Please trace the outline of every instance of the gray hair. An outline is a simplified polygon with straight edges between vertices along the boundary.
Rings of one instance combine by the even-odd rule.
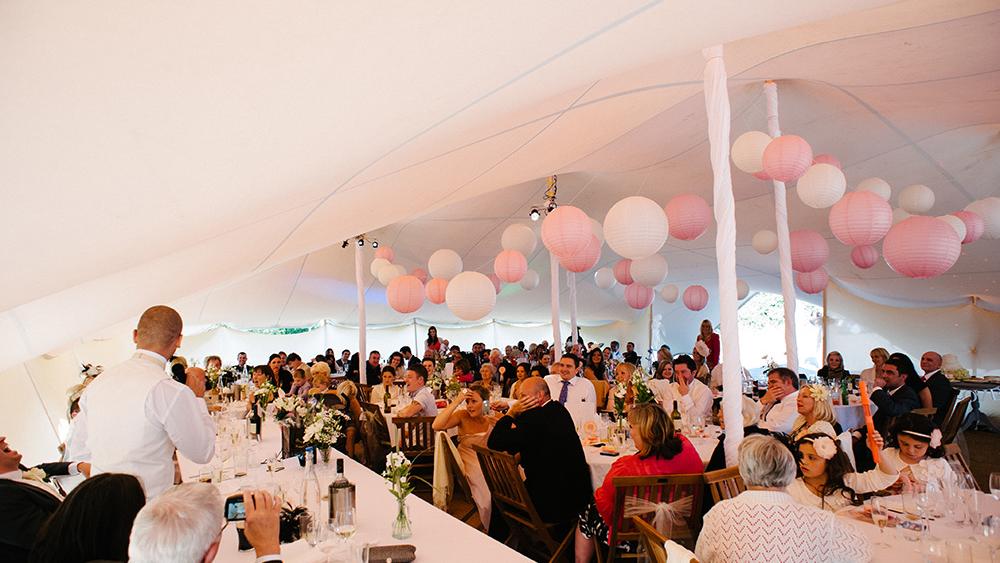
[[[744,482],[748,486],[775,488],[784,488],[791,484],[796,477],[797,467],[792,453],[780,442],[771,436],[759,435],[752,435],[745,438],[741,443],[738,450],[739,462],[739,472]]]
[[[223,523],[223,500],[218,490],[214,485],[206,483],[185,483],[172,488],[144,506],[136,516],[129,541],[129,560],[134,563],[200,563],[204,556],[219,536]]]

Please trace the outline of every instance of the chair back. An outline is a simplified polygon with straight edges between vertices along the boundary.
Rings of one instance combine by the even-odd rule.
[[[358,387],[359,401],[366,402],[370,402],[371,390],[373,386],[365,384],[360,384],[356,387]]]
[[[977,489],[984,490],[980,486],[965,459],[958,444],[954,443],[944,444],[944,459],[951,464],[956,464],[961,467],[962,471],[970,478]]]
[[[598,409],[602,409],[606,407],[609,388],[609,383],[604,380],[590,380],[595,389],[596,397],[596,405]]]
[[[433,422],[435,417],[421,416],[413,417],[397,417],[393,421],[399,432],[398,449],[408,457],[415,468],[433,466],[434,437]]]
[[[704,490],[704,474],[683,474],[678,475],[643,476],[639,477],[615,477],[612,481],[615,491],[612,521],[608,523],[610,531],[609,546],[609,560],[638,558],[633,554],[615,554],[616,547],[623,541],[639,541],[640,532],[632,525],[631,516],[636,515],[657,525],[657,519],[662,517],[664,526],[670,528],[666,535],[675,541],[692,549],[701,527],[702,501]]]
[[[633,525],[640,535],[640,543],[647,558],[655,563],[667,563],[667,558],[664,546],[668,538],[662,535],[650,524],[638,516],[633,516],[632,521]]]
[[[966,413],[972,399],[971,395],[956,402],[955,407],[946,420],[942,425],[942,442],[946,444],[952,443],[955,439],[960,428],[965,418]]]
[[[739,472],[738,466],[734,466],[715,471],[705,472],[704,479],[710,490],[715,503],[728,499],[733,498],[747,489]]]

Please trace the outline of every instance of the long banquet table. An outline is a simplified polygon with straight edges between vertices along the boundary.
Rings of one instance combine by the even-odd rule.
[[[481,562],[531,561],[522,555],[419,498],[412,494],[407,500],[413,531],[412,537],[398,541],[391,536],[392,523],[396,514],[396,500],[389,492],[383,478],[355,461],[335,451],[328,467],[320,467],[318,472],[321,488],[325,489],[334,477],[332,469],[335,458],[345,458],[345,476],[357,486],[357,532],[356,540],[381,545],[411,544],[416,547],[416,561],[439,562],[458,561],[473,558]],[[281,450],[280,427],[271,421],[263,424],[262,441],[252,449],[250,468],[247,477],[233,478],[231,469],[227,470],[226,477],[218,486],[224,497],[243,488],[280,487],[284,494],[293,499],[300,497],[303,472],[296,457],[279,462],[284,469],[269,475],[265,465],[258,463]],[[304,540],[282,545],[283,560],[299,562],[325,561],[326,556],[319,548],[337,541],[329,531],[327,539],[318,548],[312,548]],[[225,529],[216,562],[254,562],[253,551],[239,552],[236,528],[231,522]],[[178,456],[184,481],[194,481],[205,467]]]

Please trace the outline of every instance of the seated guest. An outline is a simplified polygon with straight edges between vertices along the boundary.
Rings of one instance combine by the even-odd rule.
[[[537,377],[544,378],[550,374],[549,370],[545,366],[538,364],[531,367],[530,377]],[[517,396],[512,394],[511,397],[513,398],[517,398]]]
[[[37,480],[39,471],[44,472],[45,476],[89,474],[91,469],[87,462],[72,463],[68,462],[44,464],[37,467],[38,471],[30,471],[20,464],[22,457],[18,451],[9,447],[5,437],[0,436],[0,553],[4,561],[17,562],[27,561],[29,551],[40,528],[48,517],[58,509],[62,498],[57,489],[46,482]]]
[[[275,387],[280,388],[283,392],[288,393],[292,383],[292,378],[290,373],[282,369],[283,363],[281,356],[278,354],[271,354],[267,365],[269,369],[269,378],[271,382]]]
[[[675,433],[671,419],[661,407],[651,403],[636,405],[628,414],[631,436],[637,451],[634,455],[624,456],[615,461],[600,487],[594,492],[594,501],[589,504],[580,516],[580,523],[576,531],[575,550],[577,561],[590,561],[595,547],[590,538],[598,537],[606,546],[610,536],[610,525],[613,515],[615,496],[614,478],[651,475],[694,474],[702,473],[703,467],[698,452],[686,438]]]
[[[777,561],[817,561],[866,562],[871,560],[871,547],[865,535],[853,529],[853,525],[840,519],[832,513],[798,503],[786,490],[796,477],[796,464],[793,455],[781,442],[770,436],[755,435],[745,438],[739,447],[739,472],[748,490],[735,497],[716,504],[705,516],[695,552],[700,563]]]
[[[472,369],[468,360],[464,358],[459,358],[451,363],[452,371],[452,376],[461,383],[466,384],[473,382],[474,378],[474,374],[470,371]]]
[[[253,408],[256,400],[256,393],[258,390],[265,389],[266,385],[270,385],[270,368],[266,365],[260,365],[254,367],[252,372],[251,381],[248,386],[247,401],[247,406],[248,410]]]
[[[72,491],[42,527],[35,542],[29,561],[44,562],[82,563],[101,560],[121,562],[127,561],[129,537],[135,516],[145,504],[146,500],[141,484],[136,477],[127,474],[105,473],[86,480]]]
[[[520,456],[520,465],[524,468],[526,488],[544,522],[562,524],[564,534],[589,501],[592,493],[589,468],[572,418],[566,408],[550,396],[550,385],[541,379],[532,377],[523,381],[520,390],[520,398],[496,424],[488,439],[488,447]],[[584,380],[592,391],[593,386]]]
[[[818,370],[817,377],[822,381],[830,383],[837,382],[846,377],[850,377],[850,375],[844,368],[842,355],[837,351],[832,351],[827,354],[826,360],[826,364]]]
[[[570,413],[575,425],[581,424],[596,415],[596,390],[591,382],[579,376],[579,370],[581,366],[581,360],[572,354],[566,354],[553,366],[556,372],[544,378],[549,387],[551,398],[564,405]]]
[[[372,404],[382,404],[387,396],[392,401],[396,400],[400,392],[400,388],[396,386],[394,382],[396,377],[396,370],[390,366],[385,366],[382,371],[382,384],[372,387],[370,398]]]
[[[898,358],[889,358],[884,363],[875,381],[875,387],[870,393],[870,400],[877,408],[872,417],[875,430],[881,435],[888,435],[888,430],[894,419],[919,407],[920,402],[915,391],[905,384],[906,376],[900,372],[900,365],[906,365]],[[874,461],[866,444],[867,429],[863,427],[853,432],[855,460],[856,466],[860,472],[874,468]]]
[[[508,397],[514,399],[518,398],[518,393],[523,380],[531,376],[535,376],[531,373],[532,369],[529,363],[526,362],[518,364],[516,371],[516,377],[508,393]]]
[[[681,413],[687,416],[700,416],[706,421],[710,420],[712,414],[713,396],[711,390],[703,383],[695,377],[696,364],[694,360],[689,356],[682,354],[673,359],[673,380],[665,379],[650,380],[647,384],[659,403],[670,413],[673,409],[673,403],[676,402]]]
[[[859,379],[866,382],[867,386],[870,388],[874,386],[876,377],[881,375],[883,364],[889,357],[889,353],[885,348],[879,347],[871,350],[870,355],[873,365],[872,367],[864,369],[859,376]]]
[[[895,483],[899,476],[896,470],[883,460],[878,468],[863,472],[855,472],[847,455],[840,447],[839,441],[835,437],[825,433],[811,433],[804,436],[795,443],[799,467],[799,477],[788,487],[788,491],[799,503],[834,512],[849,505],[860,505],[862,501],[859,495],[883,490]]]
[[[919,408],[933,408],[933,400],[931,392],[923,378],[917,373],[916,369],[908,355],[898,352],[890,355],[890,359],[897,360],[898,371],[905,376],[905,384],[913,389],[916,393],[920,402]]]
[[[668,358],[658,364],[654,372],[654,380],[664,380],[669,381],[673,379],[673,360]]]
[[[496,367],[491,363],[486,363],[481,366],[479,371],[481,379],[479,383],[481,383],[483,387],[489,391],[490,396],[496,397],[502,394],[501,386],[497,381]]]
[[[420,359],[413,354],[412,349],[408,346],[404,346],[400,348],[399,353],[403,356],[404,364],[407,369],[410,365],[414,365],[420,363]]]
[[[941,431],[926,417],[910,413],[897,417],[890,430],[888,443],[889,447],[881,452],[880,460],[899,472],[902,477],[924,484],[931,479],[950,479],[953,475],[952,467],[943,457],[944,453],[941,441]]]
[[[290,395],[301,397],[306,397],[313,384],[307,380],[306,371],[303,367],[298,367],[292,372],[293,382],[289,392]]]
[[[791,439],[795,441],[808,434],[820,433],[836,437],[841,431],[835,416],[828,388],[818,385],[805,385],[799,391],[796,403],[799,415],[794,421],[790,435]]]
[[[628,342],[626,345],[626,352],[622,356],[622,361],[635,365],[639,365],[639,358],[638,354],[634,350],[635,346],[633,342]]]
[[[771,432],[789,434],[798,415],[797,405],[799,378],[792,370],[784,367],[773,368],[768,373],[768,384],[766,393],[760,400],[762,408],[760,427]]]
[[[359,428],[363,410],[360,404],[358,388],[356,384],[349,380],[344,380],[338,386],[336,392],[342,403],[346,406],[343,410],[350,420],[344,429],[343,452],[355,459],[360,459],[360,453],[356,448],[361,445],[357,440],[357,428]]]
[[[748,436],[756,434],[767,434],[767,431],[760,429],[758,425],[759,420],[760,408],[758,404],[748,397],[742,395],[742,408],[743,430],[744,436]],[[705,468],[706,471],[713,471],[723,469],[727,467],[725,456],[725,433],[719,435],[718,442],[713,452],[709,462]],[[719,425],[725,431],[725,423],[721,412],[719,412]]]
[[[224,523],[224,501],[215,485],[204,483],[187,483],[174,487],[146,505],[136,516],[129,541],[128,560],[132,563],[211,563],[218,554]],[[244,491],[243,496],[246,515],[244,533],[247,540],[254,549],[257,563],[281,561],[279,537],[281,508],[281,500],[264,491]]]
[[[604,380],[608,379],[610,369],[609,364],[605,362],[604,356],[602,352],[599,348],[593,348],[588,354],[588,361],[587,363],[593,371],[595,378],[599,380]]]
[[[407,370],[405,379],[407,392],[412,400],[412,403],[401,409],[396,416],[400,417],[429,416],[437,416],[438,412],[436,402],[430,389],[426,387],[427,371],[422,365],[416,365]]]
[[[696,342],[691,355],[696,367],[693,371],[695,378],[708,386],[711,377],[711,373],[705,359],[710,352],[707,344],[700,340]]]
[[[405,376],[406,362],[401,352],[392,352],[388,360],[387,367],[392,367],[394,370],[397,377],[401,378]],[[383,372],[384,374],[384,367]]]
[[[316,362],[310,369],[310,373],[312,378],[311,387],[308,391],[309,395],[325,394],[331,391],[330,387],[331,381],[331,371],[329,365],[324,362]]]
[[[942,357],[938,352],[928,351],[921,355],[920,366],[924,373],[922,377],[931,394],[933,407],[937,409],[933,417],[933,420],[939,427],[943,422],[952,399],[956,395],[950,381],[941,371]]]

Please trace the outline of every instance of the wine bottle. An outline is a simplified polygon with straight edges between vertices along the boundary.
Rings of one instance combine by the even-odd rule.
[[[680,421],[682,417],[678,407],[678,401],[674,400],[673,403],[673,410],[671,414],[671,419],[674,421]]]
[[[251,412],[250,421],[251,427],[255,437],[259,439],[261,434],[261,430],[262,418],[259,413],[259,405],[255,402],[252,407]]]
[[[391,386],[389,389],[385,389],[385,392],[383,396],[383,407],[384,413],[391,413],[390,401],[389,399]]]
[[[344,459],[339,457],[336,461],[336,476],[333,482],[328,486],[329,500],[329,526],[332,530],[337,523],[337,517],[338,513],[343,513],[350,512],[352,515],[355,507],[355,485],[347,480],[344,471]]]

